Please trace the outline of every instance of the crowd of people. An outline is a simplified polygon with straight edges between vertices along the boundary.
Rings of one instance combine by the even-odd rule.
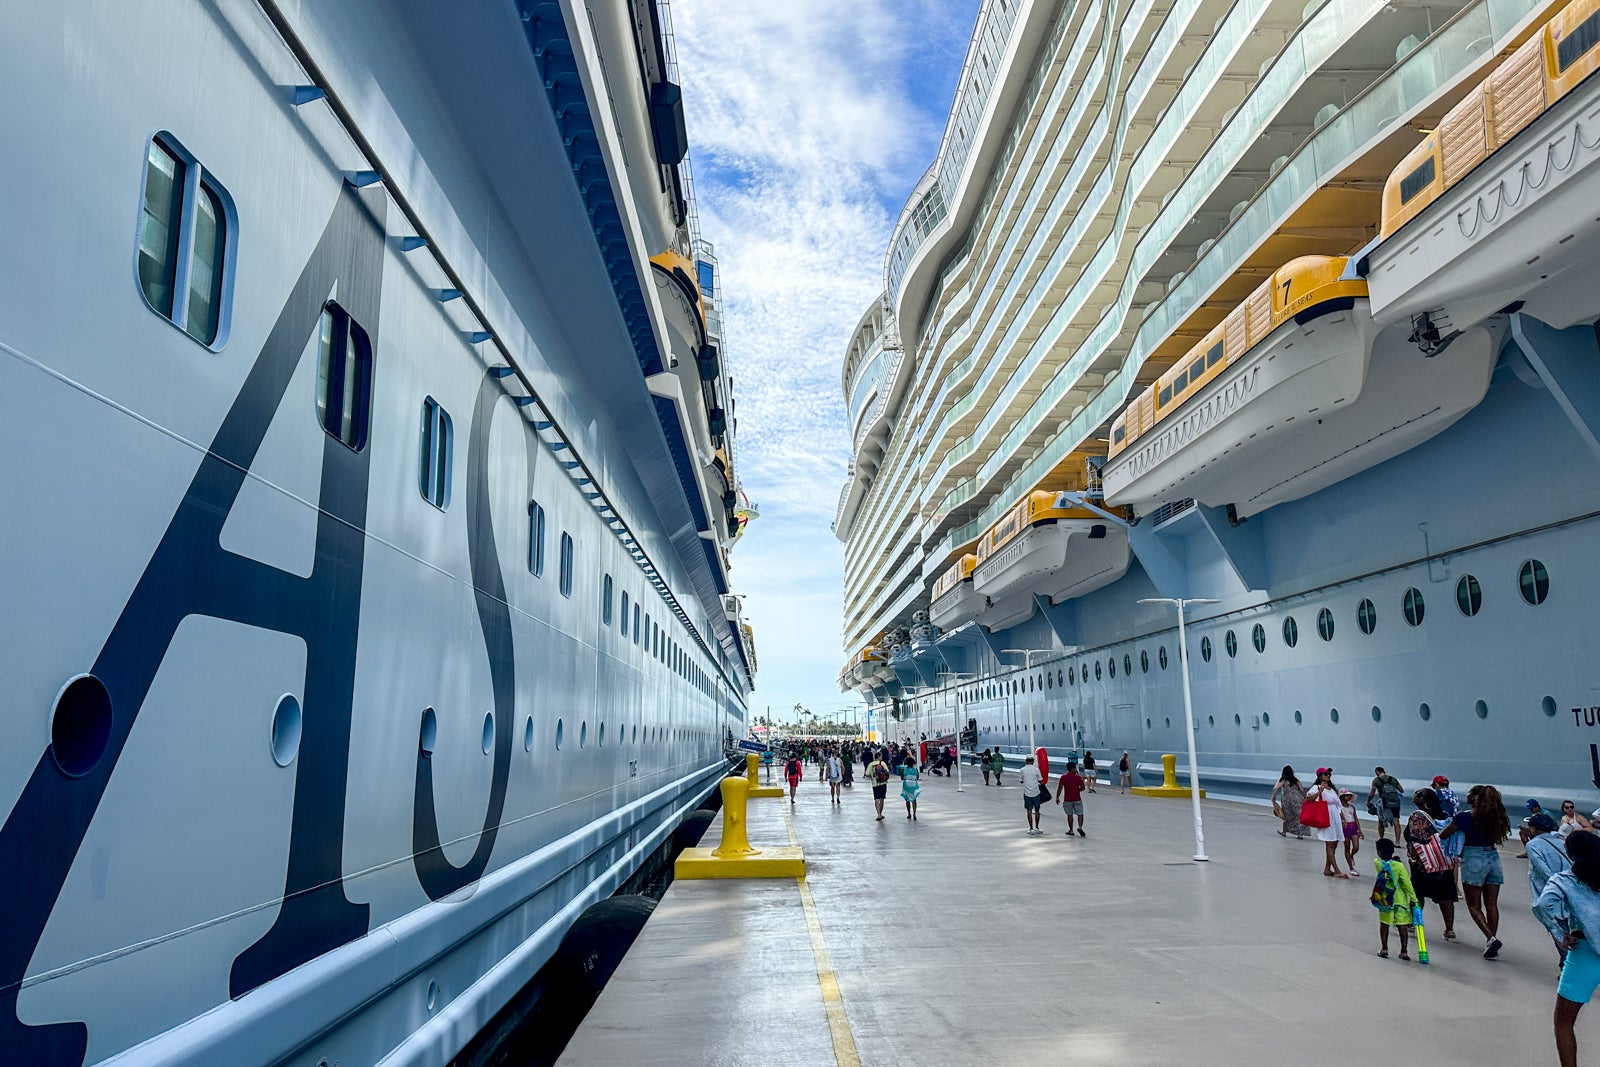
[[[1587,933],[1600,930],[1600,808],[1587,815],[1568,799],[1552,814],[1536,799],[1525,800],[1527,814],[1515,828],[1497,787],[1479,783],[1460,796],[1442,773],[1408,795],[1413,811],[1405,815],[1406,792],[1399,778],[1375,766],[1363,806],[1377,824],[1371,902],[1378,909],[1380,958],[1390,958],[1391,932],[1398,936],[1398,959],[1410,962],[1413,940],[1421,951],[1426,905],[1437,908],[1444,942],[1457,942],[1456,905],[1465,899],[1467,913],[1483,940],[1482,957],[1494,961],[1501,952],[1499,899],[1506,873],[1498,848],[1516,832],[1523,850],[1515,858],[1526,859],[1534,915],[1551,935],[1560,971],[1554,1016],[1555,1038],[1561,1067],[1576,1065],[1575,1020],[1600,984],[1600,958]],[[831,803],[841,803],[841,789],[853,786],[856,761],[872,790],[876,820],[882,821],[889,784],[898,778],[907,820],[917,821],[923,774],[950,774],[958,757],[953,745],[905,740],[880,746],[862,741],[786,743],[779,750],[792,804],[809,765],[829,787]],[[1361,821],[1356,790],[1336,785],[1333,768],[1319,766],[1305,785],[1291,766],[1285,766],[1270,793],[1279,837],[1321,841],[1324,877],[1346,880],[1359,878],[1356,859],[1368,834]],[[1096,790],[1098,769],[1092,753],[1086,752],[1052,780],[1030,754],[1017,772],[1028,836],[1043,836],[1042,811],[1051,801],[1062,808],[1068,838],[1086,838],[1083,796]],[[971,756],[986,785],[1003,786],[1008,762],[997,747]],[[1125,751],[1115,765],[1120,792],[1131,787],[1132,759]]]
[[[1410,961],[1409,945],[1414,928],[1424,925],[1425,906],[1431,902],[1438,910],[1445,942],[1456,942],[1456,904],[1464,898],[1469,916],[1484,940],[1482,956],[1492,961],[1501,953],[1499,898],[1506,877],[1498,846],[1509,840],[1514,829],[1499,789],[1489,784],[1473,785],[1462,798],[1443,774],[1409,795],[1414,810],[1402,821],[1404,787],[1380,765],[1375,768],[1364,806],[1378,822],[1372,903],[1379,909],[1379,957],[1388,958],[1391,928],[1399,935],[1399,960]],[[1595,831],[1600,809],[1586,816],[1572,800],[1563,801],[1554,816],[1535,798],[1525,800],[1526,815],[1515,830],[1524,850],[1515,856],[1529,861],[1528,877],[1534,915],[1549,932],[1556,950],[1560,975],[1554,1015],[1555,1038],[1561,1067],[1576,1065],[1575,1019],[1600,984],[1600,958],[1587,934],[1591,929],[1600,937],[1600,836]],[[1284,767],[1270,794],[1280,836],[1305,839],[1313,835],[1324,844],[1324,877],[1355,878],[1355,858],[1364,837],[1353,789],[1335,787],[1332,768],[1317,767],[1310,786],[1303,785],[1291,766]],[[1343,843],[1343,870],[1335,853]]]

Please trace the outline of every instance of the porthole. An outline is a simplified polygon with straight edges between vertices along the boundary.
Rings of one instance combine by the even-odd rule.
[[[485,713],[483,721],[481,741],[482,750],[486,754],[492,751],[494,744],[494,720],[492,711]]]
[[[1069,667],[1068,672],[1068,680],[1069,684],[1074,685],[1076,684],[1076,667]]]
[[[1123,661],[1124,674],[1131,677],[1132,669],[1131,656],[1127,654],[1124,654]]]
[[[1419,716],[1423,721],[1427,721],[1431,719],[1431,708],[1425,701],[1419,705]]]
[[[1258,654],[1264,653],[1266,640],[1264,626],[1258,623],[1253,626],[1252,633],[1252,643]]]
[[[1364,634],[1369,635],[1374,633],[1376,626],[1376,609],[1371,599],[1362,599],[1358,606],[1358,626]]]
[[[1046,689],[1053,689],[1054,685],[1054,676],[1047,672],[1045,675]]]
[[[1475,702],[1474,709],[1477,716],[1480,720],[1487,719],[1489,712],[1489,708],[1484,700],[1480,699]]]
[[[1064,672],[1058,668],[1056,675],[1056,684],[1059,688],[1064,685]]]
[[[425,707],[421,716],[419,736],[419,750],[423,756],[431,756],[436,748],[438,727],[436,711],[431,707]]]
[[[1153,729],[1152,720],[1147,717],[1146,723],[1147,729]]]
[[[285,694],[280,699],[275,708],[272,720],[270,750],[275,763],[281,767],[287,767],[295,759],[302,734],[302,711],[298,701],[292,694]]]
[[[1095,679],[1098,681],[1102,679],[1102,668],[1101,661],[1096,660],[1094,666]]]
[[[526,717],[524,726],[523,737],[523,746],[526,751],[531,752],[533,746],[534,736],[534,727],[532,715]]]
[[[1147,650],[1141,650],[1140,657],[1141,669],[1142,673],[1148,673],[1149,667],[1149,659]]]
[[[1530,605],[1541,605],[1549,594],[1549,578],[1544,563],[1535,559],[1529,559],[1522,564],[1519,574],[1519,586],[1522,597]]]
[[[1339,721],[1339,711],[1335,708],[1330,710],[1330,722],[1336,725]]]
[[[1202,658],[1204,662],[1210,662],[1212,655],[1212,647],[1211,642],[1208,636],[1203,636],[1201,642],[1201,648]]]
[[[1270,714],[1265,712],[1261,715],[1262,725],[1264,726],[1270,726]]]
[[[82,777],[95,769],[109,745],[113,720],[110,695],[104,684],[92,674],[82,674],[71,679],[57,695],[50,720],[52,758],[61,772],[69,777]]]
[[[1303,721],[1302,712],[1297,709],[1294,713],[1294,720],[1297,725],[1301,725]]]
[[[1545,695],[1541,702],[1541,709],[1547,717],[1554,717],[1557,713],[1557,706],[1554,700],[1551,696]]]
[[[1240,715],[1236,713],[1234,716],[1234,723],[1237,727],[1242,724],[1242,720]]]
[[[1230,629],[1225,633],[1225,649],[1230,659],[1236,657],[1238,644],[1235,632]]]
[[[1381,709],[1375,705],[1371,707],[1370,712],[1372,720],[1376,723],[1381,721],[1382,715]]]
[[[1116,677],[1117,669],[1116,660],[1114,656],[1110,656],[1107,661],[1107,666],[1109,677],[1113,679]]]
[[[1423,595],[1418,588],[1408,588],[1403,598],[1403,614],[1408,624],[1412,626],[1418,626],[1422,623],[1425,613],[1425,605]]]
[[[1318,628],[1319,636],[1326,642],[1332,640],[1335,630],[1335,621],[1332,611],[1325,607],[1318,612]]]
[[[1158,647],[1158,661],[1159,667],[1163,670],[1167,669],[1168,665],[1168,659],[1167,652],[1164,645]]]
[[[1207,718],[1208,726],[1215,728],[1215,721],[1214,716],[1208,714]]]
[[[1167,729],[1171,729],[1171,720],[1169,716],[1164,719],[1165,726]]]
[[[605,726],[604,721],[600,722],[598,727],[597,742],[599,746],[603,747],[605,743]]]
[[[431,1012],[434,1011],[438,1003],[439,995],[439,988],[436,981],[430,981],[426,989],[426,1009]]]
[[[1467,574],[1458,581],[1456,595],[1459,610],[1467,617],[1474,617],[1481,609],[1482,599],[1481,584],[1473,575]]]
[[[1283,639],[1288,647],[1293,648],[1297,644],[1298,632],[1298,627],[1294,618],[1290,616],[1285,618],[1282,629]]]
[[[555,741],[556,750],[561,750],[564,739],[564,723],[562,719],[558,718],[556,726]]]

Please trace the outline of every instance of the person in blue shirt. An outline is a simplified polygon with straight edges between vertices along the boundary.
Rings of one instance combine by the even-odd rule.
[[[1588,831],[1575,831],[1567,837],[1566,848],[1572,867],[1551,877],[1532,906],[1535,915],[1567,953],[1558,986],[1554,1015],[1554,1034],[1560,1067],[1577,1067],[1575,1020],[1600,983],[1600,956],[1595,949],[1590,934],[1600,935],[1600,838]]]
[[[1570,869],[1571,864],[1556,822],[1548,813],[1540,812],[1530,818],[1528,826],[1535,833],[1525,844],[1529,865],[1530,899],[1536,901],[1551,878],[1556,874]],[[1561,944],[1560,939],[1555,939],[1560,963],[1564,965],[1567,951]]]

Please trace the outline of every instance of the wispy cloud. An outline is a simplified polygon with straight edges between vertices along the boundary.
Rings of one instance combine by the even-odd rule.
[[[764,0],[736,5],[705,0],[673,0],[672,11],[686,101],[703,235],[715,244],[722,269],[726,353],[736,380],[737,456],[743,487],[763,513],[734,553],[734,583],[757,630],[760,663],[755,704],[785,710],[798,701],[821,712],[848,702],[833,686],[841,652],[842,547],[829,530],[851,453],[840,382],[843,351],[854,325],[880,291],[888,233],[909,190],[934,158],[978,0]]]

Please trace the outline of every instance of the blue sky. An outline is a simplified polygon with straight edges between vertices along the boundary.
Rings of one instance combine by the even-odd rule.
[[[684,89],[702,235],[715,245],[722,272],[726,356],[736,380],[738,469],[744,489],[762,513],[733,552],[733,585],[755,630],[759,665],[753,709],[778,713],[800,702],[822,716],[859,702],[834,685],[845,654],[841,646],[843,547],[829,531],[851,454],[840,382],[843,352],[852,328],[882,288],[884,256],[890,230],[909,192],[934,158],[979,6],[977,0],[763,0],[737,4],[705,0],[673,0],[671,10]]]

